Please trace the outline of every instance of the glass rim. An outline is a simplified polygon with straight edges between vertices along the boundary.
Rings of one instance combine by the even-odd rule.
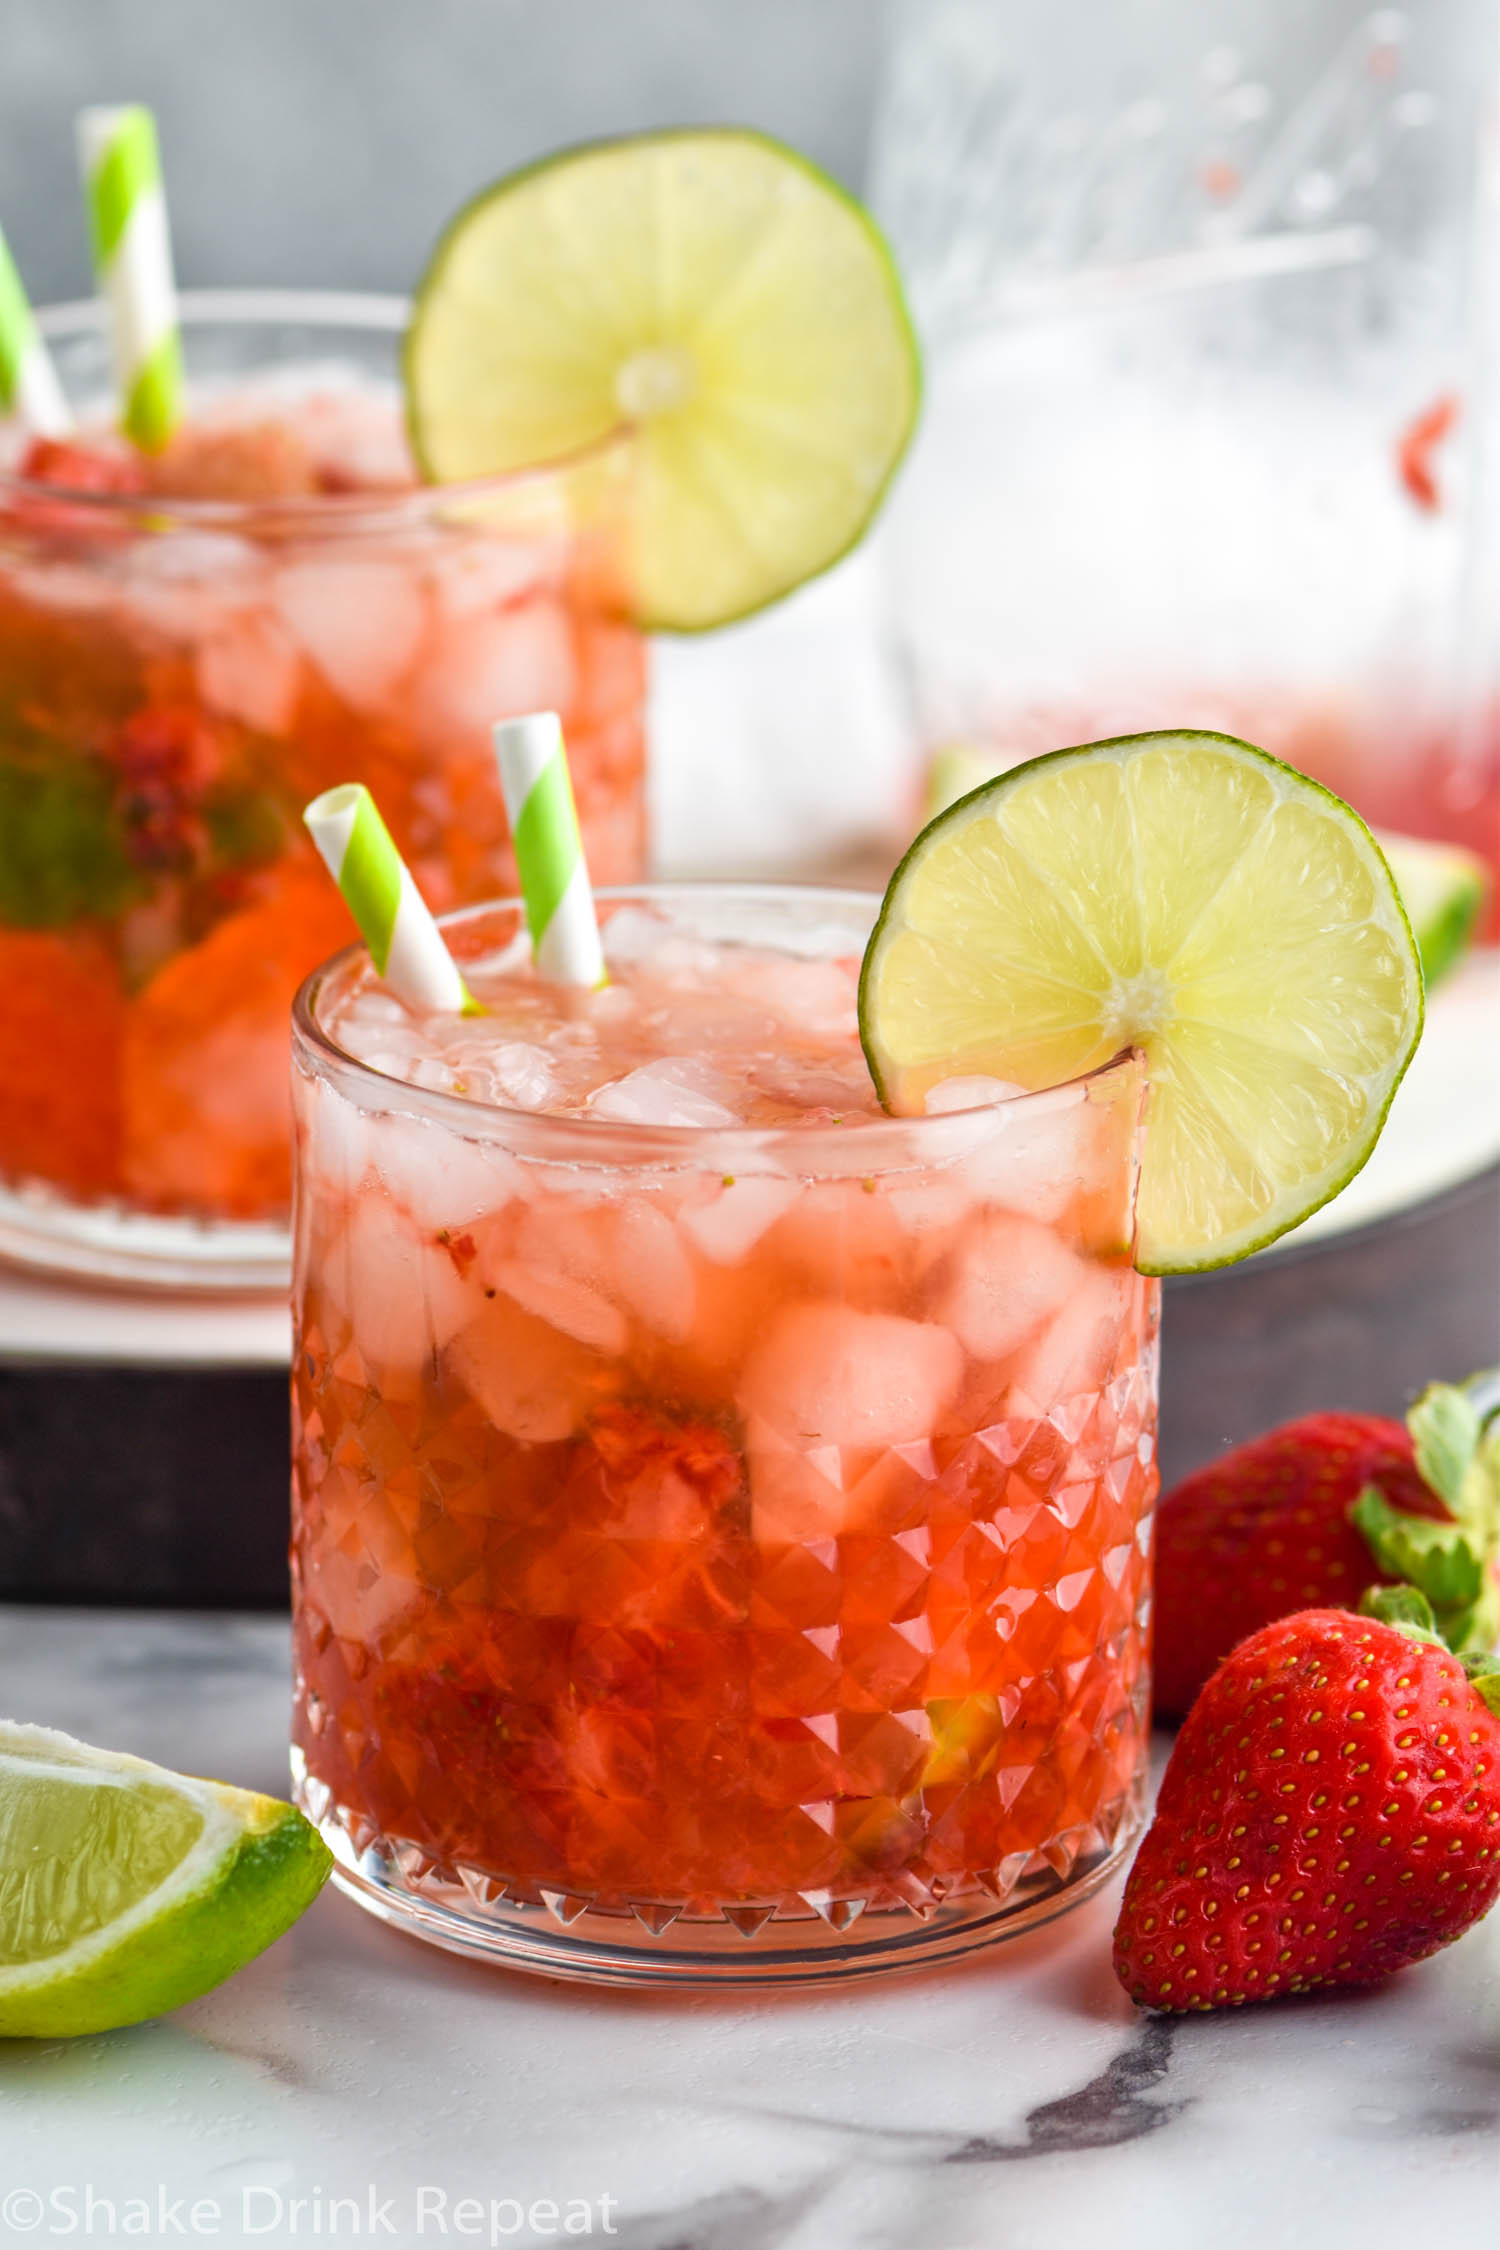
[[[319,1074],[376,1092],[380,1101],[359,1104],[421,1117],[469,1140],[504,1138],[514,1154],[547,1154],[557,1161],[613,1168],[635,1164],[686,1165],[720,1164],[720,1151],[804,1150],[803,1170],[828,1171],[830,1153],[847,1153],[848,1161],[831,1168],[835,1174],[912,1169],[919,1163],[952,1160],[972,1145],[976,1124],[1066,1111],[1085,1099],[1094,1085],[1141,1066],[1140,1050],[1126,1046],[1092,1070],[1052,1086],[957,1110],[907,1116],[887,1114],[819,1124],[661,1126],[529,1110],[420,1086],[382,1071],[341,1047],[318,1019],[317,1008],[325,986],[360,957],[370,958],[366,944],[357,938],[307,973],[291,1004],[293,1059],[307,1058]],[[596,888],[600,903],[724,900],[770,907],[788,901],[867,913],[873,927],[882,894],[845,886],[704,880],[648,882]],[[502,911],[524,920],[524,904],[518,897],[497,897],[437,917],[446,932]]]
[[[269,499],[238,500],[95,491],[22,476],[0,465],[0,494],[96,513],[100,520],[148,516],[153,530],[174,524],[223,528],[270,520],[341,525],[367,515],[416,517],[466,507],[563,482],[593,464],[626,463],[633,438],[624,422],[601,438],[542,462],[486,476],[379,491],[293,495]],[[193,289],[177,292],[177,307],[183,328],[271,326],[280,323],[401,337],[407,326],[413,300],[403,295],[321,289],[245,287]],[[34,319],[44,340],[57,343],[106,328],[108,311],[101,297],[70,300],[35,310]]]

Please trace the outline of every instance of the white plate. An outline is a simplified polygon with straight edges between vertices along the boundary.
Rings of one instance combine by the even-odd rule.
[[[1422,1044],[1398,1093],[1383,1139],[1363,1172],[1329,1205],[1263,1256],[1275,1257],[1286,1244],[1328,1239],[1417,1205],[1473,1177],[1500,1159],[1500,948],[1474,955],[1432,999]],[[283,1296],[138,1295],[0,1269],[0,1361],[12,1363],[98,1363],[141,1366],[280,1368],[290,1360],[290,1320]]]

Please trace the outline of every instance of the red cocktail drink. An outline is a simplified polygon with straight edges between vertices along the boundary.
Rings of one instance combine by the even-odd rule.
[[[106,436],[28,448],[19,436],[0,460],[0,1143],[0,1245],[18,1255],[135,1275],[231,1279],[282,1260],[290,1178],[285,1073],[286,1014],[298,982],[345,934],[342,913],[301,829],[300,806],[331,782],[369,782],[429,899],[450,908],[514,885],[514,862],[487,739],[494,717],[546,703],[564,715],[587,848],[602,880],[631,880],[644,866],[643,642],[623,616],[617,552],[625,461],[609,451],[557,468],[461,488],[417,487],[390,372],[403,309],[364,300],[276,298],[184,303],[190,418],[162,454],[148,461]],[[83,318],[53,340],[79,400],[106,398],[100,341]]]
[[[1084,1081],[1017,1099],[990,1082],[951,1082],[915,1120],[880,1112],[857,1043],[854,984],[874,902],[839,894],[719,890],[603,900],[610,988],[581,996],[537,981],[512,907],[483,908],[448,929],[485,1018],[411,1020],[351,953],[308,982],[298,1003],[294,1566],[299,1794],[339,1854],[344,1883],[379,1911],[447,1942],[561,1974],[777,1980],[834,1956],[847,1973],[960,1951],[1053,1910],[1099,1881],[1131,1836],[1145,1757],[1157,1288],[1129,1262],[1144,1079],[1131,1055]]]

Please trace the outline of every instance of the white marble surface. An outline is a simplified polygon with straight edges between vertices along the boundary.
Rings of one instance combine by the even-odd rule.
[[[1136,2017],[1108,1971],[1111,1893],[1031,1938],[928,1977],[774,1999],[596,1994],[459,1963],[389,1932],[326,1893],[294,1932],[219,1992],[157,2024],[73,2044],[0,2043],[0,2243],[59,2239],[90,2185],[125,2224],[129,2199],[167,2197],[146,2239],[192,2239],[195,2198],[225,2243],[355,2239],[347,2207],[332,2233],[330,2198],[356,2197],[365,2239],[411,2244],[491,2238],[519,2245],[573,2238],[512,2224],[527,2205],[589,2206],[595,2240],[609,2223],[624,2250],[1145,2250],[1372,2250],[1492,2229],[1500,2169],[1500,1918],[1383,1992],[1175,2024]],[[283,1789],[287,1648],[279,1620],[0,1610],[0,1710],[267,1789]],[[371,2191],[387,2224],[369,2231]]]

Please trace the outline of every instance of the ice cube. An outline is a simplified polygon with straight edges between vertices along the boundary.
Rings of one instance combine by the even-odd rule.
[[[452,531],[438,544],[429,565],[429,583],[442,619],[449,624],[464,621],[478,613],[496,611],[558,581],[564,550],[560,543],[538,546]]]
[[[883,1196],[886,1204],[904,1230],[916,1237],[930,1238],[958,1225],[975,1209],[975,1198],[958,1170],[951,1177],[939,1171],[913,1175],[909,1185],[890,1185]]]
[[[1137,1294],[1148,1286],[1129,1267],[1085,1266],[1080,1282],[1011,1364],[1005,1411],[1011,1415],[1040,1415],[1060,1401],[1098,1390],[1108,1377],[1130,1327]]]
[[[783,1314],[746,1363],[739,1391],[750,1471],[753,1536],[767,1544],[834,1537],[864,1513],[865,1501],[853,1487],[870,1484],[869,1462],[850,1464],[846,1449],[913,1447],[925,1452],[934,1427],[960,1386],[964,1359],[955,1337],[940,1327],[887,1315],[858,1313],[827,1302],[799,1304]]]
[[[493,1091],[489,1097],[529,1111],[541,1111],[555,1098],[558,1090],[557,1077],[550,1058],[544,1048],[517,1041],[504,1043],[483,1053],[482,1065]]]
[[[894,1446],[928,1437],[958,1389],[963,1373],[963,1356],[957,1338],[945,1327],[886,1314],[858,1312],[827,1301],[797,1303],[781,1316],[749,1357],[739,1388],[741,1410],[800,1447]]]
[[[493,1286],[538,1320],[598,1352],[614,1357],[624,1350],[629,1331],[623,1314],[596,1290],[564,1274],[539,1268],[523,1258],[510,1258],[487,1270]]]
[[[299,1077],[296,1083],[296,1100],[304,1128],[304,1146],[310,1192],[340,1198],[350,1197],[375,1171],[382,1121],[340,1096],[325,1080]]]
[[[1097,1170],[1102,1114],[1082,1086],[1015,1107],[1000,1103],[991,1120],[975,1119],[979,1134],[961,1161],[978,1197],[1053,1225],[1066,1217]]]
[[[447,1364],[495,1427],[526,1443],[554,1443],[572,1436],[609,1387],[598,1354],[560,1328],[524,1309],[514,1298],[498,1296],[451,1341]]]
[[[207,706],[264,734],[285,735],[291,728],[300,691],[303,662],[301,651],[277,615],[262,607],[252,607],[224,614],[198,645],[195,668],[198,691]]]
[[[347,1319],[361,1360],[388,1395],[408,1395],[437,1352],[474,1314],[479,1292],[463,1278],[445,1246],[424,1237],[412,1218],[378,1193],[367,1191],[352,1203],[341,1240],[331,1248],[321,1271],[322,1286]]]
[[[309,497],[316,489],[316,480],[302,430],[287,419],[259,420],[202,412],[179,429],[164,449],[144,460],[150,490],[165,497],[214,502],[256,503]]]
[[[1023,1095],[1028,1090],[1017,1084],[982,1075],[943,1080],[929,1090],[925,1099],[926,1114],[943,1114],[991,1105]]]
[[[100,571],[63,564],[42,563],[26,570],[7,570],[7,583],[13,594],[28,606],[70,614],[83,615],[112,608],[115,597],[111,582]]]
[[[605,954],[611,965],[653,961],[664,947],[676,941],[677,935],[659,914],[645,908],[622,906],[608,912],[602,924],[602,935]],[[712,959],[710,948],[703,951]]]
[[[440,635],[423,675],[420,691],[422,714],[431,725],[470,741],[485,741],[496,718],[523,712],[548,709],[567,711],[575,699],[577,684],[574,651],[566,617],[553,602],[536,601],[496,614],[482,614]]]
[[[690,1058],[668,1058],[645,1064],[599,1089],[590,1099],[589,1115],[611,1121],[651,1126],[714,1127],[736,1124],[736,1112],[728,1105],[732,1090],[727,1081],[709,1066]]]
[[[1014,1351],[1087,1279],[1088,1267],[1048,1228],[1026,1216],[998,1213],[966,1232],[955,1252],[938,1305],[939,1313],[973,1358],[999,1360]]]
[[[741,959],[730,949],[721,958],[719,973],[725,988],[758,1005],[785,1024],[798,1026],[817,1036],[854,1034],[857,1029],[857,974],[841,961],[790,958],[778,955],[749,955]]]
[[[797,1182],[783,1177],[736,1176],[709,1190],[706,1200],[687,1204],[680,1213],[678,1225],[704,1256],[719,1264],[730,1265],[742,1260],[802,1192]]]
[[[253,588],[257,565],[255,549],[246,542],[230,536],[176,531],[170,537],[141,539],[130,547],[120,586],[123,606],[141,626],[178,638],[197,638],[212,629],[218,620],[242,606]]]
[[[414,574],[388,563],[333,558],[292,563],[277,572],[275,592],[282,619],[337,693],[357,709],[382,704],[417,657],[426,629],[426,596]]]
[[[696,1282],[693,1266],[671,1219],[643,1195],[631,1195],[620,1207],[613,1243],[612,1292],[653,1332],[679,1342],[691,1333],[696,1305]]]
[[[639,631],[629,624],[594,614],[579,617],[576,644],[581,693],[579,719],[592,730],[618,717],[624,720],[627,728],[633,728],[648,687],[647,649]]]
[[[866,1192],[859,1180],[840,1179],[809,1183],[777,1228],[774,1249],[794,1264],[809,1288],[874,1311],[903,1301],[910,1277],[911,1239],[876,1182],[874,1192]]]
[[[419,1231],[435,1237],[444,1230],[460,1229],[505,1207],[521,1190],[520,1166],[502,1149],[487,1143],[465,1140],[444,1127],[422,1118],[381,1118],[371,1141],[376,1172],[392,1197],[410,1213]]]
[[[342,1028],[341,1042],[347,1052],[381,1074],[406,1081],[413,1065],[431,1056],[431,1047],[425,1036],[409,1023],[391,1022],[376,1023],[355,1019]]]
[[[430,1594],[423,1586],[410,1542],[393,1552],[394,1541],[383,1538],[372,1508],[369,1480],[335,1460],[318,1479],[315,1504],[321,1528],[305,1547],[306,1592],[340,1638],[376,1649],[415,1611],[430,1604]],[[379,1568],[371,1569],[374,1547],[380,1546]]]

